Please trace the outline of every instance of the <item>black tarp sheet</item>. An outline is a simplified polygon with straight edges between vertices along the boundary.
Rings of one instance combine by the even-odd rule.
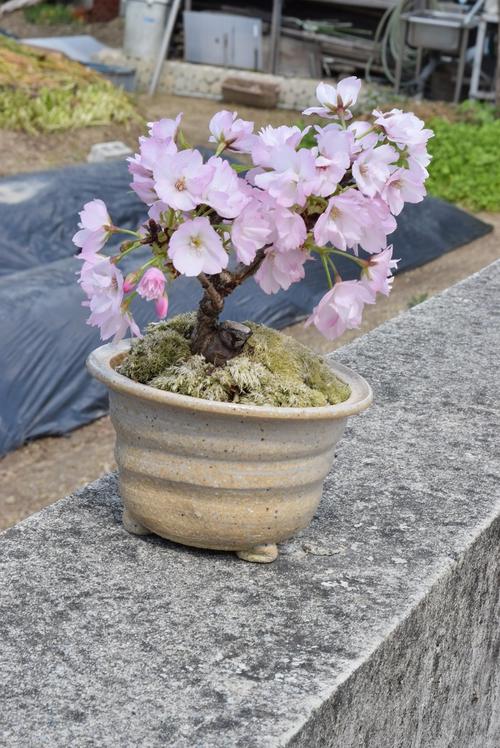
[[[85,324],[87,310],[80,305],[84,297],[74,277],[80,265],[74,257],[75,249],[71,242],[83,203],[95,197],[101,197],[107,204],[114,223],[134,229],[145,216],[145,208],[128,186],[130,180],[125,162],[75,166],[52,171],[27,174],[0,179],[0,455],[35,437],[65,433],[107,413],[107,400],[104,387],[91,379],[84,367],[86,356],[100,343],[98,330]],[[422,204],[407,206],[399,219],[398,230],[390,237],[395,246],[395,256],[401,258],[400,271],[421,265],[456,247],[478,238],[491,230],[488,225],[439,199],[427,198]],[[325,280],[320,262],[308,262],[305,280],[288,290],[269,297],[251,280],[238,289],[227,302],[225,316],[241,321],[249,318],[279,328],[304,318],[325,291]],[[199,297],[199,283],[194,279],[180,278],[170,290],[170,315],[193,309]],[[134,314],[141,326],[154,318],[153,304],[134,306]]]

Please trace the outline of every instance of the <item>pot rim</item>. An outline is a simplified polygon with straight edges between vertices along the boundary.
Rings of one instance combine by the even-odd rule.
[[[362,412],[370,405],[373,399],[372,389],[364,378],[349,368],[337,362],[328,361],[329,366],[335,375],[351,387],[351,395],[346,401],[333,405],[297,408],[289,407],[265,406],[218,402],[161,390],[134,381],[116,371],[117,360],[130,350],[132,339],[125,339],[116,344],[104,344],[90,353],[86,365],[91,375],[110,389],[117,392],[164,405],[207,413],[239,417],[284,420],[297,420],[306,418],[310,420],[339,419]]]

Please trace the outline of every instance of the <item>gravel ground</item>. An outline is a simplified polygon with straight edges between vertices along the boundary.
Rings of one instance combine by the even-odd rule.
[[[114,466],[113,449],[114,437],[109,418],[103,418],[64,437],[39,439],[0,459],[0,528],[9,526],[91,481]],[[480,216],[496,226],[494,233],[467,246],[454,251],[416,270],[404,273],[396,278],[391,296],[368,308],[361,329],[347,334],[335,344],[327,342],[309,327],[306,331],[302,324],[289,328],[288,332],[314,349],[323,352],[332,350],[405,310],[412,301],[423,294],[432,295],[485,266],[500,256],[500,214]],[[0,175],[7,175],[84,161],[92,144],[104,140],[121,139],[134,148],[137,136],[143,131],[142,125],[135,123],[128,126],[95,127],[77,131],[36,136],[0,130]],[[208,118],[221,107],[216,101],[168,96],[159,96],[152,100],[142,95],[137,102],[145,121],[185,111],[185,131],[189,141],[199,144],[206,142]],[[275,125],[290,123],[299,114],[280,110],[267,111],[238,108],[242,117],[255,120],[258,126],[268,123]],[[112,40],[99,37],[111,44],[118,44]],[[441,105],[440,113],[447,108]],[[111,33],[107,25],[106,32]]]

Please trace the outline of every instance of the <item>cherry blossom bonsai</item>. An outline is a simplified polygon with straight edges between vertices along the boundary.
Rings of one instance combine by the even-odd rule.
[[[246,560],[269,561],[277,557],[276,543],[307,525],[321,497],[321,486],[348,415],[364,410],[371,401],[371,390],[362,378],[338,364],[329,365],[296,342],[260,325],[219,320],[227,297],[251,277],[269,295],[303,280],[306,262],[321,262],[325,275],[325,293],[306,321],[330,340],[360,325],[364,306],[390,293],[396,261],[387,240],[405,203],[422,201],[430,157],[425,146],[432,133],[413,113],[374,111],[368,121],[351,119],[362,82],[353,76],[335,86],[321,83],[316,90],[320,105],[303,112],[329,121],[321,125],[268,127],[255,134],[253,124],[228,111],[219,111],[209,123],[209,140],[216,152],[207,160],[186,142],[179,117],[150,123],[148,136],[140,139],[139,153],[129,160],[133,189],[148,208],[148,219],[136,232],[115,227],[102,200],[85,204],[74,240],[83,263],[79,278],[90,312],[88,324],[99,327],[103,341],[112,337],[114,344],[101,347],[89,358],[89,370],[110,388],[112,417],[117,429],[121,489],[126,507],[124,523],[131,532],[153,532],[190,545],[235,550]],[[167,320],[169,287],[181,276],[196,277],[202,288],[197,311]],[[143,338],[131,311],[137,296],[154,304],[159,322],[149,325]],[[127,235],[117,254],[107,257],[102,250],[111,235],[122,232]],[[357,269],[357,279],[343,280],[336,259],[349,259]],[[124,277],[119,265],[139,250],[141,262]],[[221,157],[224,153],[240,155],[246,163],[233,163]],[[140,340],[119,343],[128,330]],[[144,247],[151,253],[144,262]]]
[[[122,245],[120,254],[106,258],[101,252],[109,236],[122,230],[114,226],[101,199],[85,204],[74,242],[81,250],[80,284],[88,297],[89,324],[99,326],[102,338],[121,339],[129,327],[133,335],[141,335],[132,315],[131,304],[136,294],[155,303],[157,317],[164,318],[168,310],[168,287],[180,275],[197,277],[203,290],[190,350],[219,365],[241,352],[250,331],[241,325],[219,324],[226,297],[251,276],[267,294],[286,289],[304,277],[304,263],[317,258],[323,263],[328,289],[306,324],[313,324],[330,340],[359,325],[365,304],[373,304],[378,293],[389,295],[396,260],[387,241],[405,202],[418,203],[425,195],[424,184],[430,159],[425,145],[432,134],[414,114],[395,110],[385,113],[375,111],[369,121],[352,121],[351,107],[356,103],[362,81],[353,77],[342,80],[337,87],[321,83],[316,91],[321,106],[306,109],[304,115],[316,115],[332,121],[324,126],[264,128],[256,135],[253,124],[228,111],[221,111],[211,119],[209,141],[216,146],[215,154],[204,163],[201,153],[187,145],[180,128],[181,117],[151,123],[149,136],[140,139],[140,152],[129,161],[133,189],[149,208],[149,221]],[[122,259],[144,244],[151,248],[151,259],[124,279],[119,268]],[[360,279],[343,281],[335,265],[336,256],[348,258],[360,268]],[[240,167],[220,158],[224,151],[249,155],[252,165],[243,176]],[[239,264],[230,270],[227,265],[233,252]],[[306,139],[310,142],[313,135],[313,147],[301,147]]]

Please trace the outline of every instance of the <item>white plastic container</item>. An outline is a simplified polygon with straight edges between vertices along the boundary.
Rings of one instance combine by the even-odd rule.
[[[127,56],[143,60],[153,60],[157,58],[165,26],[171,0],[126,0],[125,16],[124,51]]]

